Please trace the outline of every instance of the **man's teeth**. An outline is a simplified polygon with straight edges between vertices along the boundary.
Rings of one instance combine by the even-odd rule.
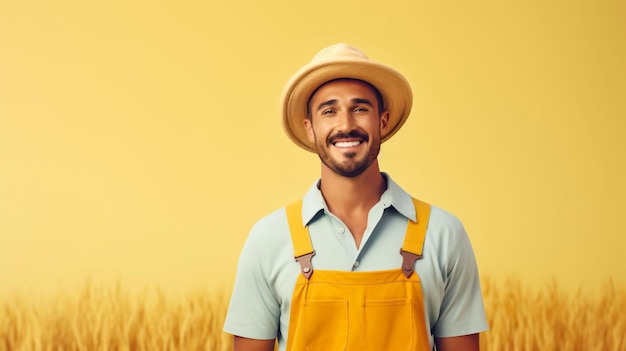
[[[357,146],[362,142],[358,141],[347,141],[345,142],[339,142],[335,143],[335,146],[338,147],[352,147]]]

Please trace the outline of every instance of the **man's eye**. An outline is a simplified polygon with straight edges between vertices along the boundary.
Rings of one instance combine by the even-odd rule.
[[[334,112],[334,110],[332,109],[327,109],[322,111],[322,115],[330,114]]]
[[[366,112],[368,111],[367,108],[361,107],[357,107],[353,110],[356,112]]]

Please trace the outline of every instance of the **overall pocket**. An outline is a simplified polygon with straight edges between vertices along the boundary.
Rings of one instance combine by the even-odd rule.
[[[402,299],[380,300],[370,300],[364,301],[363,305],[365,332],[365,339],[367,343],[367,350],[374,351],[392,350],[395,351],[408,351],[413,350],[414,340],[416,336],[412,304],[412,300],[407,298]]]
[[[304,338],[306,346],[305,350],[316,351],[325,351],[346,350],[348,335],[348,300],[306,300],[303,307],[302,314],[303,328]]]

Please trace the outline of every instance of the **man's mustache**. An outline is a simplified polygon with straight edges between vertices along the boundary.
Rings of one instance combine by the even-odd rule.
[[[328,138],[328,143],[332,144],[339,140],[344,139],[359,139],[365,142],[369,142],[369,138],[368,135],[359,131],[355,130],[354,130],[347,133],[338,133],[333,135]]]

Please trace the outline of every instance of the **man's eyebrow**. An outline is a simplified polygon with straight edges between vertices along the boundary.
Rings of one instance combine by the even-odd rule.
[[[337,103],[337,100],[335,99],[331,99],[333,100],[330,100],[323,102],[317,107],[317,111],[318,111],[328,106],[331,106]]]
[[[360,98],[355,98],[351,100],[353,104],[365,104],[371,107],[373,107],[373,106],[372,102],[368,99]],[[318,111],[328,106],[331,106],[337,103],[337,99],[333,99],[321,103],[318,107],[317,110]]]
[[[371,107],[373,107],[373,105],[369,99],[357,98],[355,98],[351,101],[355,104],[366,104],[370,106]]]

